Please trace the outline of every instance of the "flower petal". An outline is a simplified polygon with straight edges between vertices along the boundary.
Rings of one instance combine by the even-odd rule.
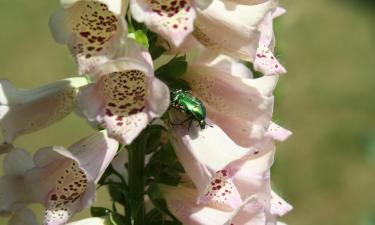
[[[118,153],[116,157],[113,159],[111,164],[115,171],[122,175],[125,181],[128,181],[128,171],[126,167],[126,165],[128,162],[128,151],[127,149],[123,149],[122,151]],[[115,175],[111,175],[110,179],[117,182],[120,182],[119,177]]]
[[[4,138],[7,143],[11,143],[17,136],[33,132],[48,126],[60,120],[69,114],[74,109],[79,86],[81,87],[87,84],[87,80],[82,77],[76,77],[63,80],[35,89],[25,90],[15,88],[9,81],[4,80],[0,80],[0,125],[3,130]]]
[[[215,51],[248,61],[252,61],[258,45],[259,33],[257,27],[267,13],[271,10],[273,1],[271,0],[259,2],[249,1],[242,1],[228,0],[226,1],[213,1],[205,10],[198,10],[193,34],[203,45]]]
[[[255,55],[254,64],[254,68],[259,71],[266,75],[277,75],[286,73],[286,69],[281,65],[273,54],[272,51],[274,43],[273,23],[273,19],[284,12],[277,7],[273,12],[271,11],[267,14],[263,20],[259,25],[260,36],[259,41],[259,46]]]
[[[79,104],[82,113],[87,117],[90,122],[95,121],[108,130],[110,136],[125,144],[130,144],[147,125],[150,121],[156,117],[160,117],[167,109],[169,104],[169,92],[168,87],[156,78],[153,77],[153,70],[150,65],[131,58],[123,58],[103,65],[97,68],[96,77],[99,79],[96,84],[83,90],[80,96]],[[94,105],[87,105],[87,101]]]
[[[241,66],[237,66],[229,61],[225,61],[229,64],[212,61],[208,64],[203,61],[200,63],[194,64],[189,66],[187,73],[183,78],[190,84],[193,93],[204,102],[207,112],[207,117],[214,121],[220,127],[239,145],[244,147],[249,146],[259,139],[262,138],[268,127],[272,116],[274,98],[272,94],[278,79],[278,76],[271,76],[254,79],[248,78],[242,78],[245,71]],[[238,72],[239,76],[234,76],[228,72]]]
[[[13,149],[12,151],[5,156],[3,163],[3,170],[5,174],[10,175],[19,176],[23,176],[27,170],[28,170],[34,167],[34,164],[32,158],[28,152],[22,149]]]
[[[98,3],[105,4],[108,8],[108,10],[112,12],[114,15],[121,16],[125,15],[126,11],[129,1],[127,0],[96,0],[94,1]],[[77,3],[80,4],[79,2],[83,2],[81,1],[83,0],[60,0],[61,5],[65,8],[69,8],[73,6],[73,5]],[[89,1],[83,1],[87,3]]]
[[[149,29],[159,34],[172,44],[175,46],[179,46],[184,40],[193,30],[193,24],[196,14],[194,9],[194,5],[190,1],[186,0],[173,0],[157,1],[135,0],[131,0],[131,6],[132,16],[139,22],[143,22],[147,25]]]
[[[278,75],[286,73],[286,69],[280,64],[269,48],[263,45],[262,45],[257,49],[256,56],[254,62],[254,68],[262,73],[267,76],[274,75]]]
[[[197,193],[194,189],[187,186],[181,185],[177,187],[168,186],[164,185],[160,185],[160,188],[162,191],[166,201],[169,209],[183,224],[188,225],[208,225],[212,224],[219,225],[230,224],[228,223],[236,212],[235,210],[225,211],[212,207],[201,205],[196,204],[196,197]]]
[[[152,83],[150,89],[150,98],[148,102],[148,108],[150,109],[149,116],[152,117],[160,117],[165,113],[169,106],[170,100],[170,92],[168,86],[158,79],[157,80],[156,78],[152,80]]]
[[[270,169],[273,163],[275,151],[275,147],[272,141],[265,141],[259,148],[259,153],[257,153],[258,157],[256,158],[245,158],[229,165],[228,168],[232,171],[233,175],[232,180],[241,196],[241,198],[245,199],[251,196],[256,195],[260,198],[265,199],[269,199],[271,194],[270,192],[271,188],[270,177]],[[265,205],[270,205],[269,201],[266,202],[261,203]]]
[[[257,143],[261,139],[263,138],[265,132],[265,128],[261,125],[257,124],[251,121],[246,120],[234,116],[228,115],[223,114],[218,111],[214,110],[208,105],[206,105],[207,117],[214,121],[216,125],[217,125],[237,144],[244,147],[251,146]]]
[[[98,182],[100,178],[115,156],[119,145],[117,141],[108,137],[107,133],[102,131],[103,132],[98,132],[92,135],[77,142],[73,145],[69,147],[70,152],[74,155],[79,162],[80,167],[84,168],[86,174],[94,180],[94,182]]]
[[[270,211],[272,215],[281,216],[285,215],[287,213],[293,209],[293,207],[279,196],[274,192],[272,192],[271,209]]]
[[[257,201],[251,201],[243,207],[243,208],[232,220],[230,225],[265,225],[266,223],[266,214],[264,211],[264,207]]]
[[[107,219],[101,218],[97,218],[93,217],[95,218],[89,218],[85,219],[70,223],[66,224],[67,225],[106,225],[109,223],[105,220]]]
[[[21,209],[26,206],[26,204],[32,202],[32,196],[30,196],[25,185],[23,176],[25,172],[34,166],[31,156],[24,150],[20,149],[14,149],[5,156],[3,166],[5,175],[0,178],[0,214],[6,214]]]
[[[222,207],[222,204],[227,205],[231,208],[235,209],[241,205],[242,201],[240,195],[233,182],[231,178],[231,171],[227,169],[222,170],[218,171],[212,176],[211,181],[207,187],[203,196],[199,199],[199,203],[217,205],[218,207]]]
[[[96,64],[105,62],[113,58],[116,54],[122,40],[123,36],[127,34],[127,26],[124,17],[126,9],[122,8],[124,1],[119,0],[107,1],[109,0],[87,1],[61,1],[65,8],[58,11],[50,18],[50,27],[53,35],[56,41],[63,44],[68,44],[70,50],[77,62],[78,66],[79,74],[91,73]]]
[[[271,122],[271,123],[265,135],[274,139],[275,140],[280,141],[284,141],[289,138],[292,134],[292,132],[280,126],[275,123]]]
[[[166,50],[165,54],[170,55],[180,55],[187,54],[191,51],[194,51],[196,46],[197,48],[199,45],[199,43],[192,34],[189,34],[184,40],[178,47],[171,44],[166,40],[162,38],[158,38],[157,40],[157,44],[161,46]]]
[[[208,7],[213,1],[214,0],[194,0],[194,1],[196,4],[198,8],[203,9]]]
[[[207,49],[204,49],[200,54],[198,58],[195,63],[196,65],[200,65],[214,68],[219,71],[226,74],[231,74],[229,75],[245,78],[253,78],[253,74],[252,74],[251,70],[238,60],[234,58],[224,55],[219,55],[215,52]]]
[[[273,101],[272,91],[273,91],[277,82],[277,77],[263,77],[256,79],[242,78],[236,77],[216,69],[216,68],[197,66],[194,65],[189,68],[187,74],[184,78],[191,86],[193,92],[208,105],[217,111],[224,114],[234,116],[248,120],[254,121],[265,122],[267,128],[272,113]]]
[[[213,204],[226,209],[236,207],[241,201],[237,189],[233,187],[231,172],[227,167],[231,163],[244,157],[252,157],[256,156],[260,153],[258,148],[244,148],[237,145],[216,125],[212,125],[212,127],[208,127],[203,130],[197,130],[201,128],[188,128],[180,126],[173,127],[173,133],[171,139],[177,155],[185,170],[191,178],[199,192],[199,197],[201,202]],[[216,184],[216,180],[220,180],[220,183]]]
[[[100,177],[116,153],[118,145],[114,140],[108,138],[104,132],[98,132],[93,135],[78,142],[71,147],[69,151],[61,147],[55,147],[40,149],[34,157],[36,167],[26,173],[25,178],[29,190],[37,200],[46,206],[46,211],[44,221],[44,225],[58,225],[65,224],[73,214],[91,205],[93,202],[95,191],[95,183]]]
[[[148,50],[143,46],[139,44],[132,38],[127,37],[125,42],[127,43],[123,45],[123,47],[122,51],[119,51],[117,56],[115,57],[118,58],[130,58],[142,62],[149,67],[149,69],[153,70],[153,60]]]
[[[0,215],[3,214],[5,215],[23,208],[29,203],[32,202],[32,199],[28,192],[26,187],[22,176],[5,175],[0,178]]]
[[[11,218],[8,222],[8,225],[39,225],[36,218],[34,214],[30,209],[26,208],[21,210],[20,210],[13,214]]]

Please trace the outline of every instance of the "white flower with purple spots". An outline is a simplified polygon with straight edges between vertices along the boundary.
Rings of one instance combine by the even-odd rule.
[[[269,181],[269,176],[268,172],[272,164],[274,148],[273,140],[270,138],[265,138],[254,146],[245,148],[237,145],[216,125],[212,125],[212,127],[208,127],[203,130],[197,131],[201,128],[192,128],[188,132],[186,127],[183,128],[173,127],[171,140],[177,155],[185,170],[198,190],[198,203],[214,205],[225,210],[234,209],[238,207],[250,196],[262,191],[262,189]],[[260,174],[252,176],[248,171],[247,167],[254,167],[255,163],[259,167],[252,172]]]
[[[275,0],[255,1],[216,0],[206,8],[198,11],[193,34],[205,46],[217,52],[229,55],[247,61],[253,62],[256,69],[266,75],[273,75],[282,74],[287,72],[272,53],[274,38],[272,24],[274,18],[281,15],[280,11]]]
[[[96,184],[116,154],[118,147],[118,142],[108,137],[105,132],[97,132],[86,138],[79,141],[67,149],[57,146],[42,148],[34,155],[33,159],[23,150],[14,150],[9,153],[4,165],[5,175],[1,178],[0,187],[0,198],[1,212],[8,213],[17,211],[25,207],[28,203],[37,202],[43,204],[46,208],[43,225],[63,225],[76,213],[88,207],[93,203],[95,195]]]
[[[60,0],[63,8],[59,10],[51,17],[50,24],[52,33],[56,41],[62,44],[67,44],[78,65],[78,70],[79,74],[83,74],[90,73],[97,64],[105,62],[111,59],[115,58],[118,48],[121,48],[123,37],[127,37],[127,25],[124,19],[128,2],[125,0]]]
[[[8,80],[0,80],[0,123],[3,133],[5,142],[8,144],[12,143],[14,139],[20,135],[30,133],[46,127],[60,120],[72,112],[75,107],[79,88],[88,84],[87,78],[79,77],[61,80],[35,89],[18,89],[11,84]]]
[[[269,159],[258,165],[266,169],[259,176],[262,182],[269,182],[268,172],[272,164],[274,147],[274,140],[282,141],[288,138],[291,133],[271,122],[274,98],[272,93],[278,80],[278,76],[265,76],[254,80],[250,71],[238,61],[226,56],[218,56],[209,52],[203,52],[196,62],[189,64],[187,72],[182,78],[190,84],[192,94],[197,97],[204,103],[207,113],[207,121],[209,125],[204,129],[194,126],[172,125],[184,120],[183,115],[177,112],[171,112],[171,139],[178,157],[197,188],[199,193],[198,202],[206,204],[214,204],[221,207],[234,209],[243,203],[243,199],[255,194],[253,182],[257,181],[256,177],[248,177],[248,188],[253,189],[249,191],[243,190],[242,184],[236,184],[242,171],[249,171],[240,168],[250,166],[258,158],[267,155]],[[245,178],[239,183],[247,181]]]
[[[184,40],[194,29],[194,22],[196,15],[196,10],[199,8],[203,8],[210,4],[212,0],[131,0],[130,5],[132,16],[139,22],[144,22],[149,29],[159,34],[171,44],[178,47]]]
[[[273,75],[282,74],[286,73],[286,69],[280,64],[274,55],[272,51],[274,47],[275,37],[274,39],[273,24],[273,20],[278,17],[285,13],[285,9],[281,8],[282,7],[278,7],[268,13],[263,20],[259,25],[260,36],[259,39],[259,44],[255,55],[254,64],[254,68],[259,71],[266,75]]]
[[[130,144],[151,121],[156,118],[161,117],[168,108],[169,104],[169,90],[167,86],[154,76],[152,61],[148,52],[129,40],[128,43],[132,45],[128,49],[127,54],[133,58],[125,57],[98,66],[93,76],[98,80],[95,83],[83,89],[79,98],[79,104],[81,112],[92,124],[101,126],[107,129],[110,136],[116,139],[123,144]]]
[[[207,118],[217,125],[237,144],[244,147],[250,146],[262,138],[269,128],[271,121],[274,101],[273,92],[278,80],[278,76],[265,76],[253,80],[251,71],[244,65],[237,60],[223,55],[217,55],[210,51],[203,51],[196,61],[189,64],[187,71],[183,79],[188,82],[191,88],[191,92],[203,102],[207,111]],[[271,128],[270,132],[276,130]]]
[[[164,185],[159,185],[160,188],[168,206],[173,215],[177,217],[184,225],[209,225],[213,224],[218,225],[282,225],[277,222],[277,217],[281,212],[283,215],[293,209],[290,205],[280,198],[278,198],[278,202],[274,201],[276,195],[265,188],[264,189],[264,193],[260,193],[250,196],[240,205],[234,209],[225,209],[219,208],[214,205],[207,205],[197,204],[196,200],[197,190],[192,185],[187,182],[175,187]],[[276,206],[278,211],[273,211]]]

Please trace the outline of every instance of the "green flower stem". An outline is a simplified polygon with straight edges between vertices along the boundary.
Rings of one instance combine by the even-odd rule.
[[[145,152],[146,146],[146,141],[147,139],[145,133],[142,133],[128,148],[128,152],[129,162],[128,166],[129,172],[129,194],[131,217],[134,225],[144,225],[145,216],[144,195],[144,185],[145,187],[144,178]]]

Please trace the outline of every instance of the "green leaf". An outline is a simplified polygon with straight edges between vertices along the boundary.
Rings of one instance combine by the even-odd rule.
[[[176,80],[168,84],[169,87],[173,89],[191,90],[190,84],[186,82],[186,81],[182,79],[177,79],[179,80]]]
[[[147,193],[149,197],[156,209],[172,218],[175,225],[182,225],[182,223],[178,221],[178,220],[169,210],[166,202],[162,195],[162,194],[158,185],[156,184],[152,184],[149,188]]]
[[[114,212],[110,212],[108,216],[108,221],[110,225],[130,225],[132,224],[128,224],[123,216]]]
[[[163,172],[159,174],[159,175],[155,180],[155,182],[164,184],[173,186],[177,186],[181,181],[182,178],[181,177],[178,173],[172,171],[164,170]]]
[[[158,40],[159,38],[157,34],[149,30],[147,31],[147,35],[149,42],[149,51],[153,60],[154,60],[160,57],[166,50],[166,49],[159,44]]]
[[[181,181],[181,173],[185,172],[182,166],[178,160],[173,148],[171,144],[167,143],[154,153],[154,154],[147,165],[145,171],[146,177],[150,178],[149,183],[152,181],[157,183],[168,184],[166,185],[177,186]]]
[[[149,154],[154,151],[159,147],[161,146],[161,139],[162,131],[166,129],[165,128],[159,125],[151,125],[149,126],[148,126],[145,132],[148,134],[146,148],[146,154]]]
[[[253,63],[246,61],[242,61],[243,64],[250,69],[253,75],[253,78],[258,78],[263,76],[264,75],[260,72],[255,70],[254,67]]]
[[[160,67],[156,70],[155,75],[159,78],[164,81],[168,84],[172,83],[180,79],[185,73],[187,69],[188,64],[186,60],[186,56],[184,55],[185,56],[175,57],[172,59],[166,64]]]
[[[153,60],[157,59],[158,58],[166,51],[164,47],[163,49],[163,47],[158,45],[154,46],[151,46],[150,44],[149,51]]]
[[[147,48],[149,48],[149,45],[148,38],[145,32],[141,30],[136,30],[138,31],[134,32],[134,37],[137,43],[142,45],[143,46]]]
[[[108,185],[108,191],[112,200],[112,201],[120,203],[122,205],[124,205],[126,200],[126,196],[122,187],[121,183],[117,183],[117,184],[112,183]]]
[[[149,212],[147,213],[145,217],[145,221],[146,225],[147,225],[155,224],[156,221],[156,224],[161,224],[160,223],[160,221],[164,220],[163,219],[162,215],[159,210],[158,210],[155,208],[153,209]]]
[[[111,211],[109,209],[102,207],[91,207],[90,210],[92,216],[95,217],[104,217],[108,215]]]

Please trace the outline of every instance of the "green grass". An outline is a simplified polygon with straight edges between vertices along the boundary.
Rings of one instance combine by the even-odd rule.
[[[282,52],[279,56],[290,72],[280,79],[275,114],[283,125],[294,131],[293,137],[285,143],[279,144],[273,175],[274,186],[296,209],[283,219],[291,225],[371,225],[371,217],[375,216],[375,97],[373,91],[375,87],[375,42],[374,14],[367,7],[356,7],[346,2],[331,0],[299,1],[285,0],[280,2],[289,10],[279,23],[278,34],[278,45]],[[75,67],[66,47],[55,44],[49,32],[48,23],[49,16],[58,6],[58,1],[37,1],[14,0],[0,2],[0,77],[9,79],[18,87],[31,88],[75,74]],[[79,138],[83,137],[92,132],[87,124],[74,114],[59,123],[42,131],[19,138],[15,144],[32,152],[43,146],[56,145],[68,146]],[[98,197],[99,204],[108,204],[109,200],[102,192]],[[76,218],[80,218],[88,215],[87,211]],[[6,220],[0,219],[0,224],[5,224]]]

